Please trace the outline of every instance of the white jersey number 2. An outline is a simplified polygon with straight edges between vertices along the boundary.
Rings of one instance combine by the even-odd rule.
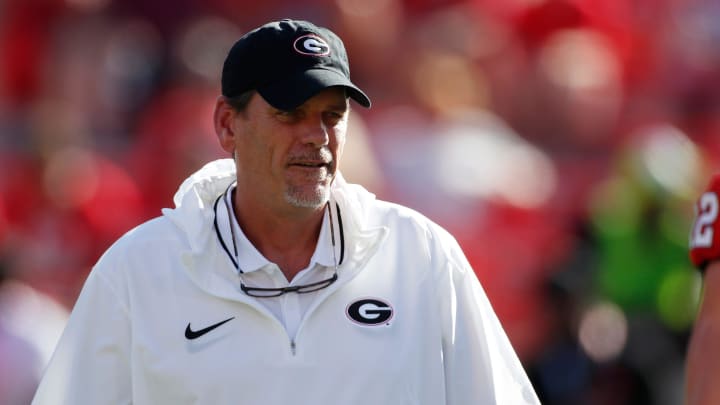
[[[706,192],[701,197],[699,201],[699,210],[692,234],[691,243],[692,247],[709,247],[712,245],[714,234],[714,229],[713,225],[717,219],[719,211],[719,206],[718,195],[714,192]]]

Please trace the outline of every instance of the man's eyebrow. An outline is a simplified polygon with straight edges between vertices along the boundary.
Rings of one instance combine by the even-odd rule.
[[[301,107],[297,107],[289,109],[280,109],[270,105],[268,109],[269,112],[274,113],[291,113],[298,110]]]

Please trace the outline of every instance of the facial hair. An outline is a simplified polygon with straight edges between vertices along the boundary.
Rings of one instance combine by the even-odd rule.
[[[330,194],[330,186],[334,177],[336,167],[331,152],[327,149],[323,148],[312,152],[294,156],[289,159],[290,162],[319,161],[326,162],[326,166],[322,167],[318,182],[314,188],[309,190],[306,184],[300,185],[288,184],[285,190],[284,195],[286,202],[293,206],[301,208],[320,208],[329,200]]]

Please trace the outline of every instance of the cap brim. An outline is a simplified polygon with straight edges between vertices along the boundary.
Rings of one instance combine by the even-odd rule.
[[[321,91],[329,87],[340,86],[345,87],[347,91],[347,95],[362,106],[368,108],[371,106],[371,102],[367,95],[351,82],[342,74],[333,70],[323,69],[310,69],[293,76],[284,78],[267,85],[257,87],[258,93],[271,105],[276,108],[282,110],[291,110],[296,108]]]

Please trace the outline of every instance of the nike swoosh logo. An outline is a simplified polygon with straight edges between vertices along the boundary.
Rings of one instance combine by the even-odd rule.
[[[211,331],[216,328],[234,319],[234,316],[225,320],[209,326],[205,328],[199,330],[193,331],[189,322],[185,330],[185,336],[188,340],[192,340],[200,337]]]

